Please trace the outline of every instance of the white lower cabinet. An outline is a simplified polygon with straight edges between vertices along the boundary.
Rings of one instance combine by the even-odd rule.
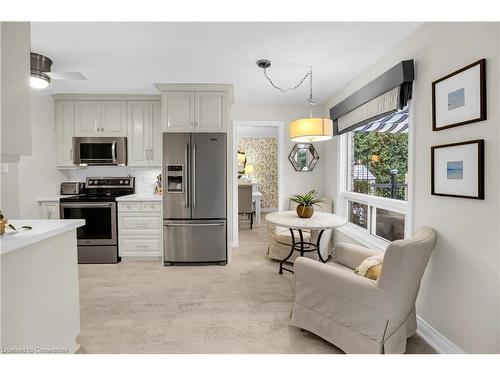
[[[118,202],[118,224],[119,256],[125,258],[157,258],[162,256],[162,221],[163,219],[161,202],[141,201]]]
[[[60,219],[59,202],[55,202],[51,201],[49,202],[39,202],[40,206],[40,218],[43,219],[50,219],[54,220],[56,219]]]

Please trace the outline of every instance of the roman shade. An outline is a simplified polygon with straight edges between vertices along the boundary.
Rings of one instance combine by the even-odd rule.
[[[412,94],[412,83],[414,79],[414,60],[405,60],[390,69],[330,109],[330,117],[333,121],[334,135],[338,135],[377,121],[391,114],[402,110],[407,106]]]
[[[355,129],[354,131],[363,133],[368,132],[399,133],[407,133],[409,124],[409,110],[408,106],[402,110],[395,112],[391,113],[380,118],[365,125],[363,125]]]

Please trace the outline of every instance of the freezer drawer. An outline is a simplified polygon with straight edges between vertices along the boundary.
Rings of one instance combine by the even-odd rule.
[[[227,260],[227,251],[226,220],[164,220],[164,259],[165,263],[185,262],[214,262],[225,263]]]

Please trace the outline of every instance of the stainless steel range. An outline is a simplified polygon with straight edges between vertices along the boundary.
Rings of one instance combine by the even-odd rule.
[[[77,229],[78,263],[116,263],[120,261],[118,254],[117,210],[116,197],[135,193],[135,177],[87,177],[84,194],[60,199],[60,215],[62,219],[84,219],[87,224]]]

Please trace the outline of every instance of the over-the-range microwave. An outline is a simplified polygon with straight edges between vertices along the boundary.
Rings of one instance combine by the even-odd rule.
[[[126,137],[73,137],[74,164],[81,165],[127,165],[127,141]]]

